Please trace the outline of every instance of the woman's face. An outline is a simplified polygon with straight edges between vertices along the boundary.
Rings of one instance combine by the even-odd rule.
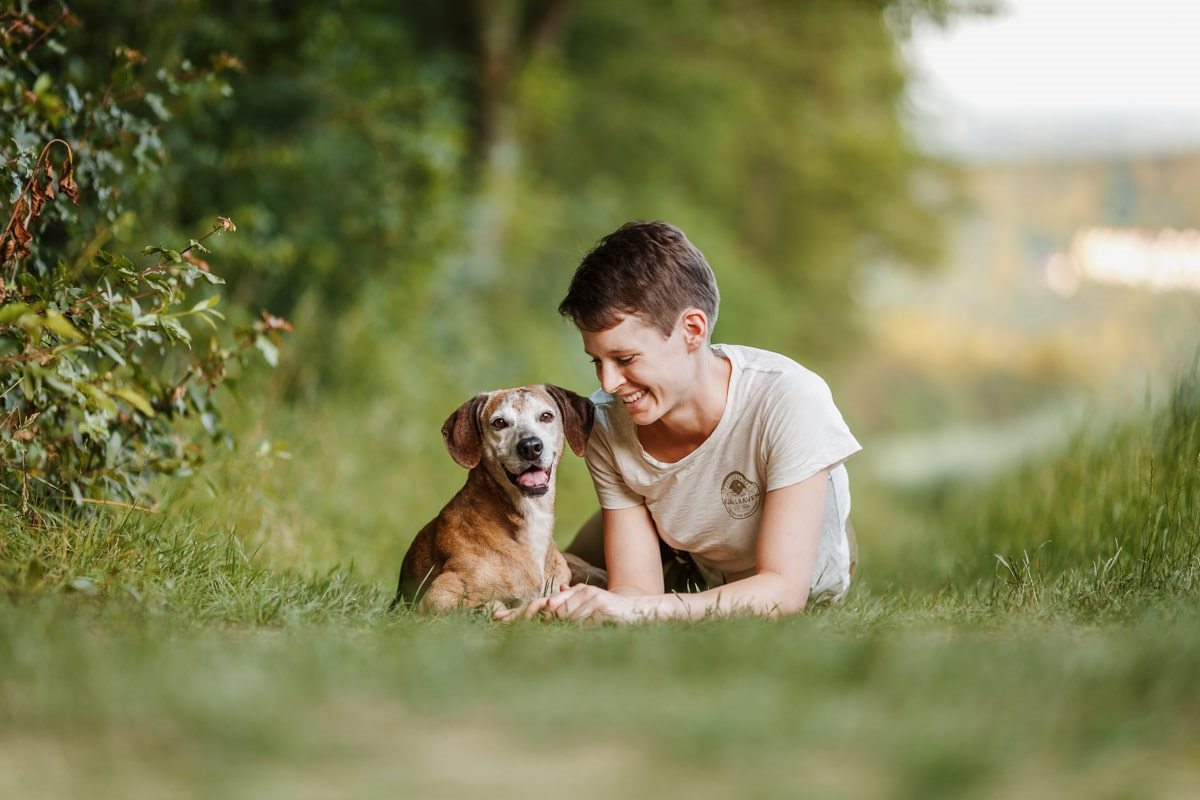
[[[635,315],[628,315],[613,327],[602,331],[581,331],[585,352],[591,357],[602,389],[621,400],[636,425],[648,425],[659,420],[684,398],[691,383],[691,367],[682,324],[677,324],[670,337],[666,337],[655,327]]]

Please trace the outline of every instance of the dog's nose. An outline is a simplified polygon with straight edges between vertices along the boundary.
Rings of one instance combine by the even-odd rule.
[[[543,451],[543,443],[539,438],[533,437],[527,437],[518,442],[516,448],[518,454],[525,460],[532,461],[540,457]]]

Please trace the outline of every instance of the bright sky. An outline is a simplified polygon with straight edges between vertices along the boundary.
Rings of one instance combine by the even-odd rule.
[[[964,111],[978,116],[1018,116],[1116,114],[1131,117],[1147,112],[1200,118],[1200,0],[998,0],[1004,7],[998,14],[953,24],[948,30],[926,29],[916,35],[909,55],[926,80],[914,90],[913,99],[918,109],[941,115]]]

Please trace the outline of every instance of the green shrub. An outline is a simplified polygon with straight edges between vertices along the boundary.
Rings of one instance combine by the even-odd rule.
[[[127,47],[115,47],[111,73],[103,87],[75,84],[64,65],[78,21],[65,9],[49,20],[14,9],[0,12],[0,182],[12,185],[0,240],[0,502],[31,513],[70,497],[77,503],[144,503],[152,476],[187,474],[204,450],[179,430],[178,419],[195,418],[212,438],[222,436],[213,394],[254,346],[273,363],[279,334],[288,324],[264,312],[262,320],[226,335],[214,287],[222,283],[203,259],[209,237],[236,229],[232,221],[222,217],[206,234],[175,246],[151,245],[135,259],[100,249],[123,219],[124,200],[161,166],[165,155],[159,133],[170,121],[169,100],[212,90],[219,80],[215,70],[199,71],[184,63],[176,76],[160,69],[151,82],[140,79],[144,58]]]

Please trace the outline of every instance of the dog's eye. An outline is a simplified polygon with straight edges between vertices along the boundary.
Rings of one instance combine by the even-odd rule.
[[[551,422],[554,418],[553,413],[547,411],[542,413],[539,418],[541,422],[546,423]]]
[[[493,419],[491,423],[492,427],[497,430],[500,430],[504,428],[508,425],[507,421],[502,417],[498,417]]]

